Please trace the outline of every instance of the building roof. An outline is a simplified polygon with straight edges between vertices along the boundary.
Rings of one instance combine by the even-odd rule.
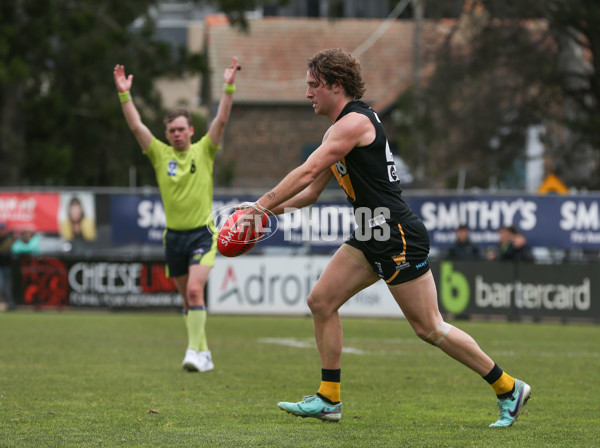
[[[231,64],[231,57],[235,55],[243,68],[236,78],[236,103],[305,103],[306,84],[305,79],[307,60],[320,50],[327,48],[341,47],[353,53],[360,61],[366,85],[366,92],[363,99],[374,106],[390,104],[395,101],[397,94],[410,85],[413,78],[413,47],[414,25],[412,21],[397,20],[389,22],[379,19],[356,19],[288,18],[275,17],[251,20],[248,33],[241,32],[222,20],[207,20],[205,26],[211,73],[212,99],[217,102],[221,95],[223,69]],[[368,48],[362,50],[371,40],[373,34],[380,32],[389,25],[388,29]]]

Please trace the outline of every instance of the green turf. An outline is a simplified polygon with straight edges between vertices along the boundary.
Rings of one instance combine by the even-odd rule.
[[[186,341],[182,317],[176,313],[0,312],[0,447],[471,447],[600,447],[600,326],[467,322],[454,323],[473,335],[482,347],[508,372],[530,383],[534,394],[515,426],[507,429],[487,428],[498,417],[493,391],[480,377],[416,338],[404,320],[344,319],[345,347],[342,376],[343,419],[338,424],[294,417],[277,409],[277,401],[296,401],[317,390],[320,379],[320,367],[309,318],[208,316],[208,334],[216,369],[206,373],[186,373],[180,368]]]

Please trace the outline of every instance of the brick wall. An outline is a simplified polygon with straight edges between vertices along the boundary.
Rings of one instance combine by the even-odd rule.
[[[234,104],[223,142],[223,150],[219,152],[215,161],[215,186],[271,188],[289,172],[303,162],[303,146],[307,144],[319,144],[325,132],[331,124],[327,118],[313,114],[310,103],[304,105],[246,105]],[[232,176],[227,175],[228,169]]]
[[[237,103],[233,107],[229,123],[226,129],[222,151],[218,153],[215,162],[215,187],[270,188],[279,182],[284,176],[303,162],[305,153],[304,146],[309,145],[319,146],[324,134],[331,124],[326,117],[315,115],[310,105],[246,105]],[[388,113],[381,117],[390,143],[395,138],[393,125]]]

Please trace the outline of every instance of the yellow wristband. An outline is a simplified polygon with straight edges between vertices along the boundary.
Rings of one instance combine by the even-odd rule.
[[[224,83],[223,89],[224,93],[228,94],[232,94],[235,92],[236,88],[237,87],[233,84],[230,84]]]
[[[124,103],[132,100],[131,92],[128,90],[124,92],[119,92],[118,95],[121,102],[122,103]]]

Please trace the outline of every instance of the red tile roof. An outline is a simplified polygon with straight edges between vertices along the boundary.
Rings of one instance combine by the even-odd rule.
[[[343,19],[279,18],[251,19],[248,34],[236,30],[224,21],[207,20],[209,62],[212,75],[212,98],[217,101],[221,94],[223,69],[229,64],[233,55],[237,56],[243,68],[236,79],[236,102],[265,103],[305,103],[305,81],[306,63],[316,52],[325,48],[342,47],[359,57],[367,89],[363,99],[371,104],[386,104],[394,101],[397,94],[409,86],[412,80],[414,25],[412,21],[398,20],[389,23],[379,19]],[[382,24],[389,27],[374,44],[359,55],[355,52]]]

